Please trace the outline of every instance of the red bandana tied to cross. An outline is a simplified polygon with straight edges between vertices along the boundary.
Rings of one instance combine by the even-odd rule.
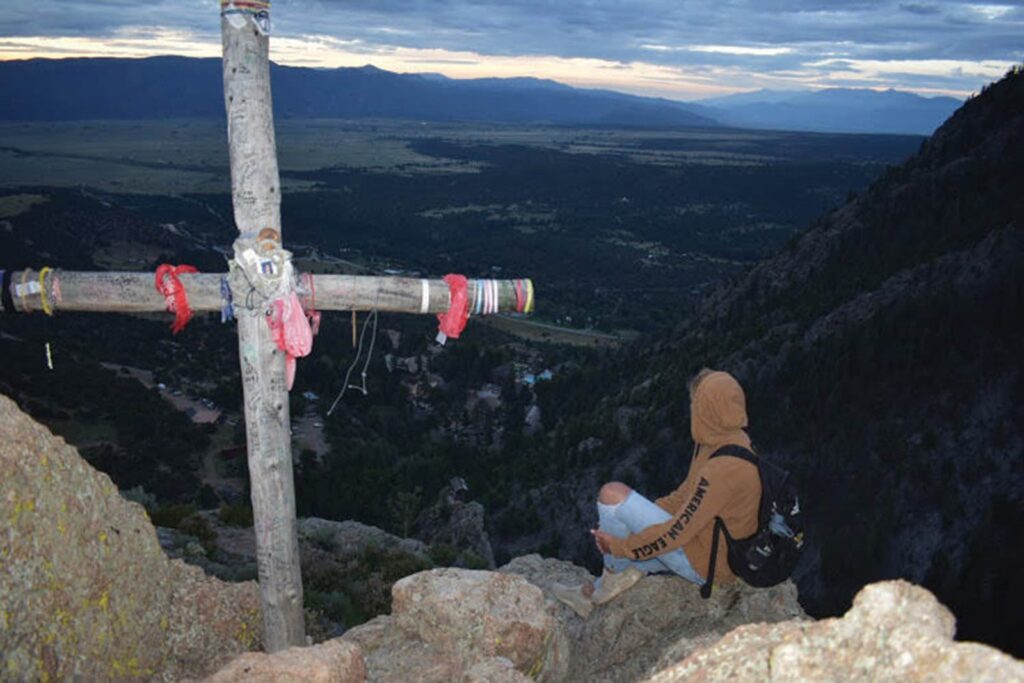
[[[155,276],[155,284],[157,291],[165,297],[167,310],[175,314],[175,319],[171,326],[172,332],[176,334],[183,330],[192,316],[192,311],[188,303],[187,292],[177,276],[184,273],[198,273],[197,269],[190,265],[173,266],[169,264],[162,264],[157,268]]]
[[[439,325],[438,341],[442,344],[449,338],[457,339],[465,328],[469,315],[468,282],[465,276],[458,274],[448,274],[442,279],[449,285],[450,297],[449,311],[438,315]]]
[[[273,301],[271,313],[266,317],[272,336],[278,348],[286,353],[286,374],[288,391],[293,387],[296,368],[296,358],[308,355],[312,348],[312,332],[309,321],[302,307],[297,294],[293,291],[286,296]]]

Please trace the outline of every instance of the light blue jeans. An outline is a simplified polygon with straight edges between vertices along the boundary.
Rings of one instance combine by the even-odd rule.
[[[656,524],[669,520],[671,515],[651,501],[635,491],[631,491],[623,502],[612,505],[597,503],[600,529],[614,536],[623,538]],[[615,572],[621,572],[630,567],[634,567],[646,573],[662,572],[668,570],[697,585],[704,585],[704,578],[693,568],[683,549],[677,549],[652,559],[640,561],[636,561],[607,554],[603,556],[605,567]],[[600,586],[600,579],[595,583],[595,587]]]

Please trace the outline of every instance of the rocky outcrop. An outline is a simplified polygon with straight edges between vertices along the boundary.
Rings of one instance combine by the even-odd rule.
[[[0,595],[0,652],[4,652],[4,680],[108,680],[117,678],[174,679],[207,674],[222,657],[259,648],[262,630],[258,589],[255,583],[227,584],[205,575],[201,569],[167,559],[142,506],[123,499],[109,478],[90,467],[73,448],[22,413],[12,401],[0,395]]]
[[[370,546],[384,550],[399,550],[413,555],[424,560],[430,560],[427,546],[416,539],[403,539],[388,533],[378,528],[350,520],[342,521],[335,521],[312,517],[300,519],[297,524],[300,541],[323,548],[341,556],[356,555]]]
[[[468,490],[463,479],[457,476],[441,491],[435,504],[425,509],[418,517],[415,524],[417,536],[433,546],[449,546],[457,552],[454,564],[471,568],[495,568],[494,554],[485,526],[485,510],[479,502],[463,500],[462,495]]]
[[[273,654],[249,653],[236,658],[223,668],[204,680],[203,683],[285,683],[293,681],[307,683],[361,683],[365,680],[366,672],[360,648],[354,644],[339,640],[332,641],[311,647],[295,647]]]
[[[394,584],[392,615],[379,617],[317,648],[297,648],[275,656],[245,655],[217,674],[209,682],[315,680],[348,683],[360,675],[363,661],[368,682],[523,683],[527,681],[705,681],[970,681],[979,680],[1024,681],[1024,664],[988,646],[953,642],[954,618],[928,591],[902,581],[873,584],[862,591],[846,617],[815,622],[806,618],[796,601],[796,590],[790,582],[771,589],[755,589],[738,584],[716,588],[709,600],[702,600],[696,587],[674,576],[649,576],[583,621],[549,595],[552,583],[577,583],[587,578],[586,571],[567,562],[533,556],[518,558],[497,572],[441,568],[412,575]]]
[[[620,681],[640,680],[714,642],[731,630],[743,624],[806,619],[797,601],[796,588],[790,583],[769,589],[754,589],[738,583],[726,588],[716,588],[708,601],[700,597],[698,587],[674,576],[656,575],[646,577],[614,601],[596,608],[586,622],[556,600],[549,591],[554,582],[572,585],[593,578],[584,569],[563,561],[532,555],[515,559],[499,571],[522,575],[542,590],[558,617],[560,632],[558,640],[567,643],[567,653],[562,656],[570,663],[560,680],[585,682],[597,680]]]
[[[514,672],[543,680],[563,680],[566,662],[561,658],[565,649],[558,647],[559,628],[552,605],[547,603],[541,591],[520,576],[454,568],[443,568],[420,573],[397,582],[393,588],[392,614],[375,619],[346,633],[343,639],[361,645],[366,660],[368,680],[397,683],[411,680],[444,682],[487,675],[487,671],[499,672],[507,680],[519,680]]]
[[[701,600],[695,587],[676,577],[652,575],[613,602],[598,609],[585,623],[549,593],[552,583],[578,583],[589,577],[584,569],[563,561],[532,555],[515,560],[497,572],[439,569],[410,576],[394,584],[392,615],[379,617],[346,633],[342,639],[359,644],[364,651],[369,681],[524,680],[523,676],[548,681],[638,680],[680,660],[702,646],[713,643],[737,625],[755,622],[772,622],[803,617],[792,585],[762,591],[739,587],[717,590],[710,601]]]
[[[649,683],[701,680],[710,683],[718,681],[881,681],[1024,681],[1024,663],[986,645],[954,642],[955,619],[927,590],[901,580],[869,585],[858,594],[850,611],[843,618],[775,624],[753,624],[735,629],[721,640],[650,678]]]

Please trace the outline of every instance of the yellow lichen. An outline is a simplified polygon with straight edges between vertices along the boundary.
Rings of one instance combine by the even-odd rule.
[[[250,650],[254,648],[256,641],[256,633],[250,624],[250,620],[243,618],[239,628],[235,635],[235,640],[241,644],[246,650]]]
[[[99,541],[104,543],[107,541],[108,537],[105,531],[100,531],[98,535]]]
[[[552,633],[550,630],[545,636],[542,651],[531,667],[527,674],[532,679],[536,680],[540,675],[543,670],[551,642],[552,638]]]
[[[154,672],[150,669],[144,669],[140,667],[137,657],[134,656],[123,662],[118,659],[111,660],[111,670],[113,674],[110,678],[122,678],[126,677],[131,678],[140,678],[146,676],[152,676]]]
[[[104,591],[101,596],[96,602],[96,605],[102,609],[105,613],[107,611],[109,604],[109,593],[106,591]]]
[[[26,512],[32,512],[35,508],[35,503],[33,499],[28,499],[21,501],[15,499],[10,516],[10,520],[11,526],[17,526],[23,513]]]

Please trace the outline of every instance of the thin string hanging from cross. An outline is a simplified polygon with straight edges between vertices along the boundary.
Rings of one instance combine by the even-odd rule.
[[[342,388],[327,412],[327,416],[331,415],[339,402],[349,388],[360,391],[365,396],[369,395],[366,384],[368,368],[371,360],[377,334],[378,312],[374,310],[369,312],[364,320],[363,328],[359,336],[359,342],[356,355],[346,373]],[[372,318],[373,324],[370,345],[361,374],[362,380],[361,385],[350,384],[350,377],[362,354],[366,332]]]
[[[53,317],[54,313],[53,308],[47,296],[46,279],[47,275],[53,273],[53,268],[49,266],[44,266],[40,271],[38,277],[42,310],[48,318]],[[49,341],[50,333],[49,320],[46,324],[45,356],[47,369],[53,372],[54,368],[51,342]],[[59,290],[59,285],[57,285],[56,277],[51,274],[51,283],[55,288],[55,298]]]

